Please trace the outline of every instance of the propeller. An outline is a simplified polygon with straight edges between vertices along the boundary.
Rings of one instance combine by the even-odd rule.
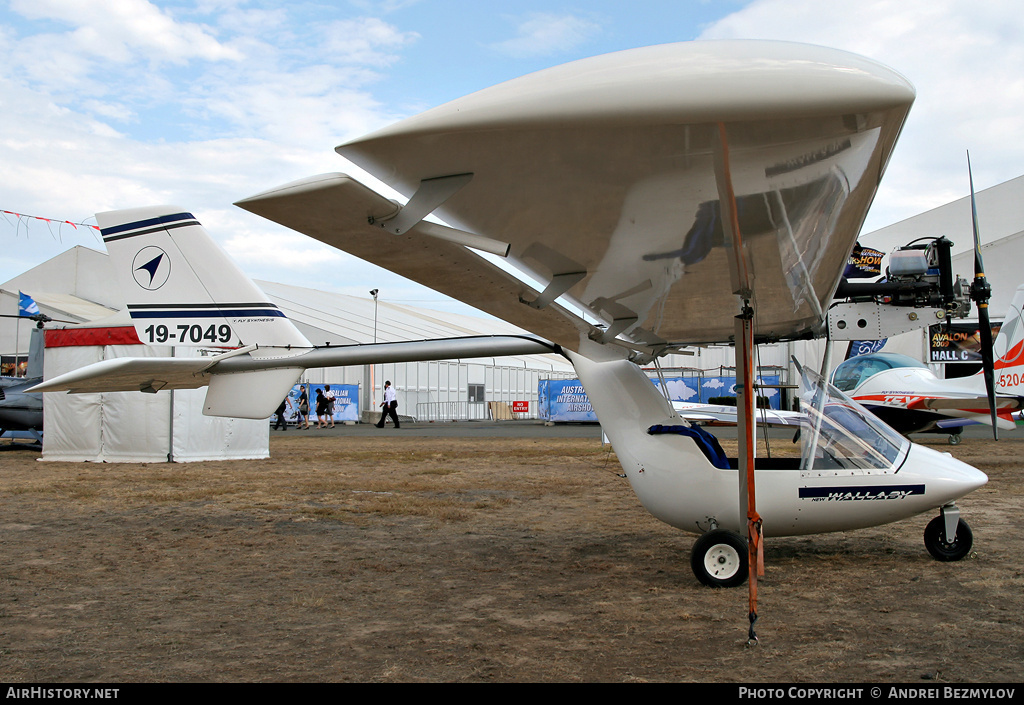
[[[15,318],[25,319],[35,321],[37,325],[37,327],[42,328],[44,323],[52,322],[79,323],[82,321],[73,321],[62,319],[54,319],[42,313],[27,316],[18,314],[0,314],[0,317]]]
[[[984,379],[990,412],[994,439],[998,441],[997,412],[995,398],[993,341],[989,316],[989,301],[991,294],[991,287],[984,274],[974,187],[968,150],[967,157],[970,183],[974,246],[975,277],[971,287],[971,298],[977,306],[978,310],[980,340]]]

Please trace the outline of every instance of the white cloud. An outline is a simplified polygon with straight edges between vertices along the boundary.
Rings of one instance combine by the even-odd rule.
[[[570,52],[598,34],[602,30],[597,23],[571,14],[533,13],[517,26],[517,35],[510,39],[490,45],[492,49],[509,56],[516,58],[543,56]]]
[[[62,41],[71,43],[77,51],[119,63],[126,63],[142,56],[151,61],[164,60],[180,64],[191,59],[218,60],[239,60],[241,55],[220,43],[207,28],[193,23],[178,22],[167,11],[162,10],[146,0],[12,0],[11,9],[29,19],[57,20],[75,26],[69,34],[59,35]]]
[[[348,0],[352,5],[361,9],[367,12],[385,14],[390,14],[417,4],[422,0]]]
[[[342,20],[326,23],[320,31],[323,37],[323,46],[329,58],[342,63],[369,66],[385,67],[394,63],[399,57],[394,52],[416,41],[420,35],[414,32],[402,32],[393,26],[375,18],[360,18],[352,20]]]
[[[902,73],[916,86],[918,96],[866,224],[867,231],[884,226],[968,194],[966,151],[971,151],[977,188],[986,188],[1024,173],[1024,74],[1020,71],[1024,63],[1024,16],[1017,2],[1002,0],[968,3],[951,0],[866,0],[856,3],[823,3],[812,0],[759,0],[711,25],[700,38],[761,38],[809,42],[844,49],[881,61]]]
[[[417,36],[372,19],[330,22],[310,30],[300,22],[287,22],[287,10],[254,9],[227,1],[206,3],[202,9],[217,29],[181,21],[145,1],[125,0],[109,3],[14,0],[13,9],[38,21],[0,26],[0,161],[0,208],[83,221],[97,211],[169,203],[197,212],[212,234],[259,276],[288,280],[291,269],[302,263],[304,276],[316,278],[318,269],[336,262],[341,253],[230,206],[234,200],[310,174],[350,169],[331,147],[394,119],[366,90]],[[42,261],[76,243],[102,249],[92,234],[61,231],[56,239],[36,221],[20,228],[17,250],[29,249],[26,255],[13,253],[0,264],[0,281],[19,273],[28,259]],[[82,45],[83,29],[99,33],[110,46],[102,51]],[[154,33],[175,35],[153,49],[163,61],[152,62],[147,49]],[[2,234],[11,235],[15,227],[1,222]],[[189,59],[185,68],[172,59]]]

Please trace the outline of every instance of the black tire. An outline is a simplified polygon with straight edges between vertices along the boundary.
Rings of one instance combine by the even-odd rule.
[[[952,541],[947,541],[945,535],[945,524],[942,516],[938,516],[929,522],[924,533],[924,542],[928,551],[936,560],[946,562],[959,561],[970,553],[973,545],[973,534],[967,523],[961,518],[958,522],[957,529]]]
[[[723,530],[714,530],[701,535],[694,544],[691,553],[691,569],[699,581],[706,586],[720,588],[728,588],[742,585],[748,577],[748,548],[745,540],[739,535],[731,531]]]

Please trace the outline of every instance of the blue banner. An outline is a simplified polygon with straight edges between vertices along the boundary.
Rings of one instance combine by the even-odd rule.
[[[538,388],[538,405],[539,415],[542,420],[562,422],[597,422],[597,417],[579,380],[540,380]]]
[[[857,356],[871,354],[880,351],[888,339],[882,339],[880,340],[858,340],[850,342],[847,357],[847,359]]]
[[[579,380],[540,380],[538,388],[538,408],[540,420],[556,422],[597,422],[597,417]],[[717,397],[735,397],[736,378],[723,376],[665,378],[665,382],[671,401],[710,403],[710,399]],[[781,406],[781,394],[778,388],[764,388],[758,390],[758,396],[768,398],[770,408],[778,410]],[[778,386],[780,379],[778,375],[757,377],[757,384]],[[660,380],[652,379],[652,383],[660,389]]]
[[[333,418],[335,422],[346,421],[359,421],[359,385],[347,385],[330,383],[330,387],[335,396]],[[309,399],[309,416],[311,424],[315,424],[317,419],[316,410],[317,389],[324,390],[327,384],[305,384]],[[299,400],[299,385],[294,385],[288,396],[292,405],[290,409],[286,409],[286,417],[290,420],[297,419]]]
[[[669,398],[673,401],[677,401],[696,402],[700,401],[700,377],[688,377],[686,378],[666,378],[665,383],[668,393]],[[651,379],[655,386],[661,391],[660,379]]]
[[[700,402],[705,403],[711,403],[710,399],[717,397],[736,397],[735,389],[737,381],[736,376],[723,376],[711,377],[705,376],[700,378],[701,382],[701,389]],[[776,388],[763,388],[757,390],[757,396],[768,398],[770,409],[780,409],[781,403],[781,397],[780,390]],[[775,375],[757,377],[756,384],[778,387],[780,377]]]

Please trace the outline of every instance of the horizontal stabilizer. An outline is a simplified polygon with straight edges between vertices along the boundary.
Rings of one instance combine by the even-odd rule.
[[[93,393],[123,391],[155,392],[164,389],[194,389],[207,385],[210,377],[203,372],[211,365],[211,358],[165,358],[148,357],[144,358],[120,358],[104,360],[58,376],[33,387],[30,392],[43,392],[66,391],[72,393]]]
[[[954,409],[976,411],[983,411],[989,408],[989,403],[987,397],[977,397],[973,398],[925,398],[908,405],[908,409]],[[1024,408],[1024,400],[1017,398],[1004,398],[996,398],[996,408],[1005,411],[1012,411]]]

